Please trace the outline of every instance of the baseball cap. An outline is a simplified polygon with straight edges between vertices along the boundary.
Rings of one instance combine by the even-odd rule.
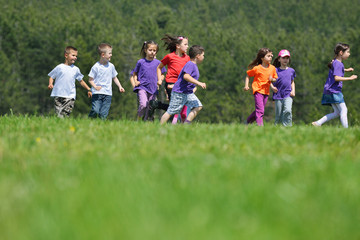
[[[278,55],[278,56],[282,57],[289,56],[290,58],[290,52],[288,50],[284,49],[280,51]]]

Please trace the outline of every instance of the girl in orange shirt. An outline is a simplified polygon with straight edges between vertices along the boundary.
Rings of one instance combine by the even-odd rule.
[[[276,68],[271,64],[273,54],[271,50],[267,48],[262,48],[258,51],[256,59],[253,62],[249,64],[246,78],[245,79],[245,84],[244,91],[249,91],[249,77],[254,77],[253,81],[252,86],[255,102],[255,110],[247,119],[247,124],[251,123],[255,121],[259,126],[263,126],[263,119],[265,108],[266,103],[268,99],[270,92],[270,86],[271,82],[275,82],[278,77],[276,72]]]

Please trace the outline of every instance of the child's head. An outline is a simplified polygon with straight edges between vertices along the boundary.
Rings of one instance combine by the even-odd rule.
[[[159,49],[159,47],[157,43],[151,40],[149,41],[145,41],[143,44],[140,54],[143,58],[146,58],[150,60],[154,59]]]
[[[337,43],[334,49],[334,55],[335,53],[334,59],[340,56],[342,60],[346,60],[350,55],[350,46],[348,44],[342,43]],[[332,66],[332,60],[328,65],[329,68],[333,67]]]
[[[251,69],[256,66],[263,63],[263,61],[267,62],[269,64],[271,63],[272,57],[272,51],[268,48],[260,48],[258,52],[255,60],[249,64],[248,68]]]
[[[204,51],[205,51],[203,47],[199,45],[194,45],[190,47],[189,52],[189,56],[192,60],[196,59],[197,56],[200,64],[204,58]]]
[[[274,61],[273,64],[276,68],[283,66],[288,66],[290,63],[291,62],[290,57],[290,52],[288,50],[284,49],[280,51],[277,57]]]
[[[101,58],[107,61],[110,61],[111,60],[112,52],[112,46],[109,44],[106,43],[102,43],[98,45],[98,52]]]
[[[178,49],[182,55],[183,54],[186,53],[188,46],[188,40],[186,37],[182,36],[171,36],[167,34],[166,34],[164,38],[160,39],[164,41],[164,45],[166,45],[166,50],[169,50],[170,52],[174,52]]]
[[[74,64],[77,59],[78,50],[75,47],[71,46],[67,46],[64,51],[65,63],[69,65],[70,65]]]

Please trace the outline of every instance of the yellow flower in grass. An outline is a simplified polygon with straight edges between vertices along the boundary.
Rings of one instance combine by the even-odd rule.
[[[42,138],[38,137],[35,139],[37,143],[41,143],[41,139]]]
[[[76,129],[75,128],[74,126],[70,126],[69,131],[70,129],[70,132],[74,133]]]

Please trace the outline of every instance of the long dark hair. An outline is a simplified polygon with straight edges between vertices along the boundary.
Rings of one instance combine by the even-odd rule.
[[[140,53],[140,55],[144,58],[146,58],[146,50],[147,50],[149,45],[156,45],[157,49],[156,48],[156,52],[158,52],[159,48],[158,44],[155,42],[151,40],[147,41],[145,41],[142,46]]]
[[[165,41],[164,42],[164,46],[166,46],[166,50],[169,50],[171,52],[175,52],[176,50],[176,45],[182,43],[183,39],[187,39],[186,37],[182,36],[172,36],[168,34],[165,34],[165,38],[164,36],[161,40]]]
[[[350,48],[351,47],[347,44],[343,43],[337,43],[334,49],[334,53],[335,55],[331,62],[328,63],[328,67],[331,69],[332,68],[332,64],[336,57],[339,55],[340,51],[344,52]]]
[[[261,60],[267,53],[272,52],[269,48],[260,48],[258,52],[255,60],[254,60],[248,65],[248,69],[251,69],[256,66],[262,63],[262,60]]]

